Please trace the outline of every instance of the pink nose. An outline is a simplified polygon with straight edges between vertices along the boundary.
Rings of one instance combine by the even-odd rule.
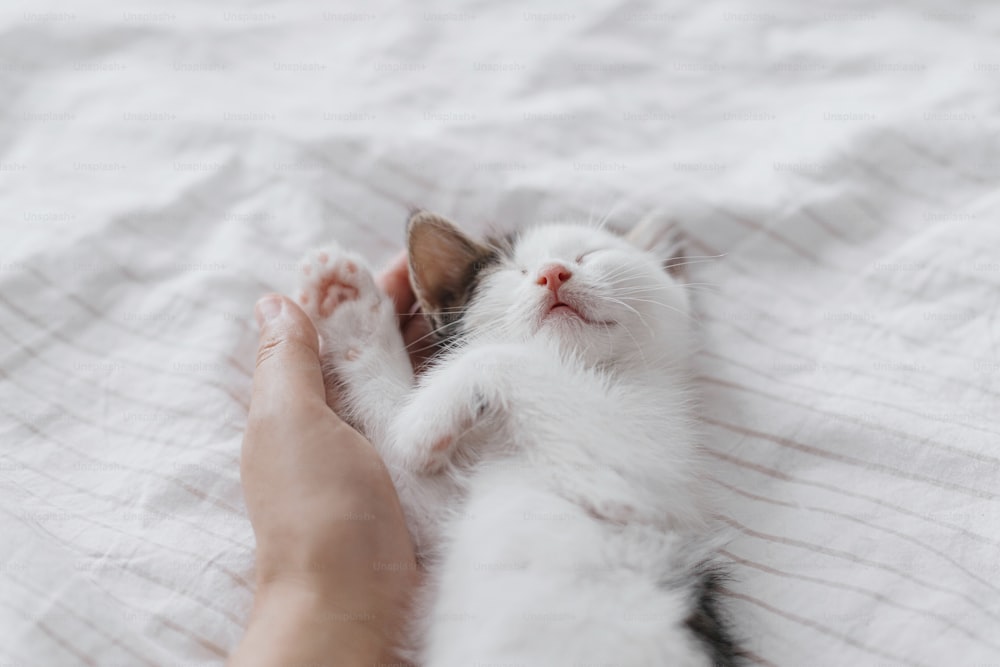
[[[560,286],[571,278],[572,272],[562,264],[554,263],[543,267],[536,282],[539,285],[547,287],[556,295]]]

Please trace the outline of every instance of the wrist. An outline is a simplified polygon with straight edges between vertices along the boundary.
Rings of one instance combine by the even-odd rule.
[[[317,587],[305,581],[271,581],[258,586],[250,621],[246,633],[229,660],[228,667],[267,667],[294,664],[337,667],[344,666],[369,666],[389,661],[388,639],[381,630],[380,621],[374,613],[361,609],[348,609],[332,600]]]

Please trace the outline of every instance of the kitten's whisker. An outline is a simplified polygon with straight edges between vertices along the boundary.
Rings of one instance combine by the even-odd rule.
[[[621,326],[633,341],[634,349],[638,351],[644,366],[648,366],[648,362],[646,358],[642,346],[640,345],[631,331],[628,326],[621,325]],[[638,311],[633,308],[631,309],[636,313],[640,320],[649,330],[652,336],[653,334],[652,327],[649,325]],[[626,304],[622,303],[625,307],[631,307]]]
[[[433,328],[427,333],[412,341],[405,346],[407,350],[410,350],[413,345],[431,337],[440,334],[447,326],[440,326],[442,327]],[[443,344],[448,340],[453,337],[444,338],[443,340],[432,344],[427,347],[432,347]],[[421,348],[421,350],[427,349],[426,346],[425,348]]]
[[[623,267],[614,271],[602,275],[602,278],[607,281],[614,280],[625,280],[641,276],[646,272],[642,268],[630,267]]]
[[[669,285],[641,286],[637,285],[635,286],[628,286],[614,287],[613,290],[617,293],[646,292],[672,290],[676,285]]]
[[[672,262],[664,263],[664,269],[671,270],[676,269],[691,265],[694,265],[708,263],[712,260],[706,259],[700,260],[692,260],[688,261]]]
[[[614,212],[616,207],[620,206],[622,199],[618,203],[614,203],[608,211],[602,218],[599,222],[597,226],[598,229],[604,229],[607,223],[611,216]]]
[[[603,295],[605,299],[621,305],[635,313],[643,325],[647,327],[651,335],[656,335],[653,329],[637,309],[621,300],[611,296]],[[623,327],[631,335],[631,333],[627,327]],[[638,345],[637,341],[635,345]]]
[[[644,299],[636,297],[629,296],[623,298],[633,301],[639,301],[661,306],[662,307],[677,313],[685,317],[693,322],[698,323],[698,321],[694,316],[668,304],[648,299]]]
[[[722,253],[715,255],[704,255],[700,256],[692,255],[684,255],[678,258],[678,262],[686,262],[690,260],[708,260],[725,258],[729,253]],[[670,265],[671,266],[675,265],[672,262]]]
[[[619,296],[649,294],[654,294],[659,291],[672,290],[675,286],[692,291],[699,289],[704,289],[716,293],[718,292],[718,286],[711,283],[678,283],[675,285],[626,288],[615,288],[614,293]]]

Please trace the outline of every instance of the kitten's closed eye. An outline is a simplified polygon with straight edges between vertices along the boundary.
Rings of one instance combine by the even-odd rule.
[[[577,264],[582,263],[583,259],[595,253],[600,252],[604,248],[599,248],[595,249],[592,249],[578,255],[575,260]]]

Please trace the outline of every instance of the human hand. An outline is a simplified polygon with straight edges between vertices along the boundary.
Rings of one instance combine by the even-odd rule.
[[[347,664],[390,660],[390,649],[402,626],[418,576],[413,548],[395,490],[378,454],[365,438],[340,419],[326,404],[316,331],[306,315],[289,299],[273,295],[262,298],[256,309],[261,335],[250,411],[240,467],[247,508],[257,542],[257,593],[251,621],[244,638],[230,659],[230,665],[315,664]],[[408,314],[414,302],[403,259],[397,259],[380,279],[401,314]],[[414,341],[425,332],[418,318],[403,317],[403,335]]]

